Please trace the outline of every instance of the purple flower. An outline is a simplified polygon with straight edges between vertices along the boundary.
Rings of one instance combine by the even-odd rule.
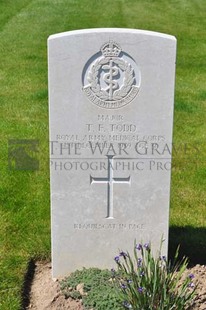
[[[142,263],[142,259],[140,258],[138,258],[137,263],[137,267],[141,267]]]
[[[145,249],[148,250],[149,250],[150,246],[149,248],[149,243],[145,243],[144,246]]]
[[[125,290],[127,287],[125,284],[121,284],[121,288]]]
[[[114,260],[115,260],[116,263],[119,263],[120,257],[119,256],[115,256]]]
[[[131,284],[129,283],[132,283],[132,280],[128,279],[127,282],[127,283]]]
[[[131,304],[130,304],[126,301],[124,301],[123,304],[124,307],[130,309],[132,308]]]
[[[121,251],[119,255],[120,256],[122,256],[125,260],[128,255],[126,254],[128,253],[126,253],[122,251]]]
[[[139,293],[143,293],[143,287],[140,287],[137,289]]]
[[[191,281],[188,285],[188,287],[193,288],[195,287],[195,284],[192,282]]]
[[[145,274],[143,270],[140,274],[141,277],[145,275]]]
[[[188,278],[189,277],[191,279],[193,279],[195,277],[194,274],[189,274]]]
[[[142,248],[142,244],[137,244],[136,247],[137,250],[142,250],[143,246]]]

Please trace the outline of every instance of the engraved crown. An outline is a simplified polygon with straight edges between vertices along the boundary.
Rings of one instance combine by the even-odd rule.
[[[106,43],[101,47],[101,50],[102,54],[106,57],[118,57],[121,51],[121,50],[120,46],[116,43],[112,41],[110,41]]]

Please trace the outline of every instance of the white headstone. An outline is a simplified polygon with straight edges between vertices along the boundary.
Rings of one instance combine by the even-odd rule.
[[[176,39],[172,36],[153,32],[128,29],[90,29],[66,32],[50,36],[48,41],[49,51],[49,85],[51,160],[51,200],[52,230],[52,254],[53,276],[60,277],[78,268],[85,267],[111,268],[114,264],[113,257],[118,253],[118,249],[131,250],[135,242],[152,242],[154,248],[159,246],[161,237],[166,238],[164,250],[167,251],[170,190],[171,156],[174,91],[176,47]]]

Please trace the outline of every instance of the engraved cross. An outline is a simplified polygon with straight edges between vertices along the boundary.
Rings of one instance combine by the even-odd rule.
[[[90,174],[90,184],[97,183],[103,184],[107,184],[107,214],[106,218],[111,219],[113,219],[113,184],[116,183],[123,183],[130,184],[130,175],[129,177],[121,178],[117,178],[113,177],[113,156],[115,155],[107,155],[108,161],[108,173],[107,177],[92,177]]]

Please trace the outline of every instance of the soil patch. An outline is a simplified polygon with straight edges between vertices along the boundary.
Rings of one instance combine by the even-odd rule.
[[[35,275],[31,286],[30,299],[30,305],[25,309],[32,310],[72,310],[83,310],[83,307],[80,301],[76,301],[69,298],[65,299],[64,295],[60,291],[59,281],[53,281],[51,274],[51,264],[49,263],[36,262]]]
[[[63,295],[60,290],[59,281],[53,281],[51,275],[51,263],[35,262],[36,267],[35,270],[34,278],[32,282],[30,294],[30,301],[29,306],[25,309],[30,310],[79,310],[83,310],[83,305],[82,307],[81,301],[76,301],[69,298],[67,300]],[[198,283],[197,294],[195,299],[195,303],[191,309],[192,310],[206,310],[206,266],[200,265],[196,265],[187,272],[195,274],[194,283]]]

